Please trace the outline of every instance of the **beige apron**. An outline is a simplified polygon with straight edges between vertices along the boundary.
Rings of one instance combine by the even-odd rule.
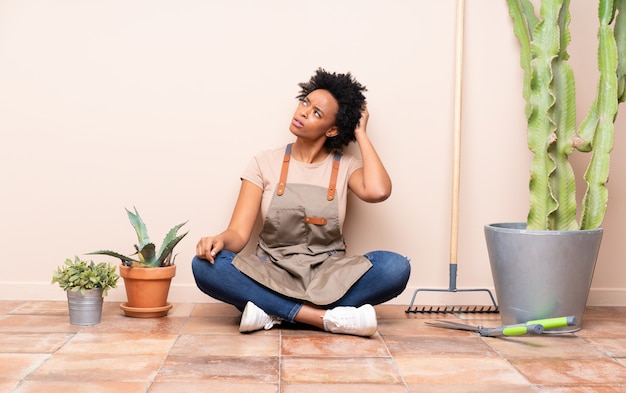
[[[372,266],[370,261],[362,256],[346,256],[344,240],[340,230],[338,202],[335,197],[335,189],[341,153],[335,152],[332,173],[328,189],[322,187],[305,184],[286,184],[291,148],[289,143],[286,150],[277,191],[270,204],[257,245],[256,255],[236,256],[232,263],[240,271],[261,284],[286,296],[319,305],[327,305],[341,298],[354,283]]]

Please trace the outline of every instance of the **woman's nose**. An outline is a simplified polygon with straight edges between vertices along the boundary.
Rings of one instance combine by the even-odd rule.
[[[300,108],[299,112],[302,117],[307,118],[310,111],[310,109],[309,107],[305,105],[301,105]]]

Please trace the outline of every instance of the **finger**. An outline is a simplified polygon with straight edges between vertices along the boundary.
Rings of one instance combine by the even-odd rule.
[[[209,262],[213,264],[215,261],[215,257],[217,253],[215,250],[215,247],[212,245],[211,249],[207,250],[206,257],[206,258]]]
[[[209,240],[208,242],[206,238],[202,238],[197,244],[196,249],[196,255],[200,258],[213,262],[212,259],[211,254],[213,247],[213,242]]]

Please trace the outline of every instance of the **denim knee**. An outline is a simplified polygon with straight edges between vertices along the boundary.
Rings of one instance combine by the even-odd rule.
[[[365,254],[365,257],[369,259],[379,272],[379,278],[386,280],[387,283],[394,282],[399,286],[406,287],[411,271],[410,258],[391,251],[375,251]]]
[[[228,279],[230,269],[232,269],[231,262],[235,255],[235,254],[228,251],[221,251],[216,257],[214,263],[208,262],[210,261],[198,257],[194,257],[191,265],[194,278],[199,289],[200,289],[207,294],[211,295],[215,289],[223,286]]]

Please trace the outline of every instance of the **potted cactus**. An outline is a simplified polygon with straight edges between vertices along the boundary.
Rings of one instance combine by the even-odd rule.
[[[530,0],[507,0],[515,34],[520,44],[520,62],[524,72],[523,93],[526,103],[528,146],[533,154],[529,187],[530,207],[526,223],[507,223],[487,225],[485,231],[495,288],[502,318],[505,323],[519,323],[530,319],[564,315],[576,315],[578,322],[571,330],[580,329],[602,236],[602,225],[608,200],[609,154],[613,146],[614,126],[618,105],[626,97],[624,52],[626,48],[626,0],[598,0],[598,10],[597,55],[599,75],[596,96],[583,121],[577,127],[574,75],[569,65],[567,47],[570,42],[570,0],[538,0],[533,3],[541,4],[538,12]],[[575,175],[568,158],[574,150],[591,154],[584,178],[587,187],[581,205],[577,206]]]
[[[103,303],[103,297],[107,295],[109,289],[115,288],[119,277],[114,266],[103,262],[96,264],[92,261],[85,261],[76,256],[74,260],[66,258],[64,265],[60,266],[53,272],[52,283],[57,283],[67,294],[70,323],[74,325],[92,325],[100,323]]]
[[[150,240],[146,226],[135,207],[134,212],[125,209],[136,234],[138,242],[134,247],[136,252],[129,256],[109,250],[101,250],[88,253],[88,255],[107,255],[121,259],[120,274],[124,281],[128,302],[120,305],[126,316],[144,318],[166,316],[172,306],[167,300],[171,281],[176,272],[174,248],[187,234],[177,235],[178,231],[186,222],[177,225],[170,229],[166,235],[158,252],[155,244]]]

